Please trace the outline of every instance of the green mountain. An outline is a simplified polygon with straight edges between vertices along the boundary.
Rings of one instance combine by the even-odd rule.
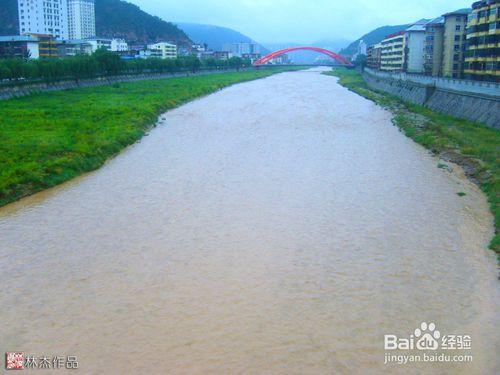
[[[210,49],[217,50],[222,50],[225,43],[237,43],[241,42],[245,43],[256,42],[249,37],[239,32],[229,28],[211,25],[188,23],[176,23],[189,37],[192,40],[196,43],[202,44],[206,43]],[[260,45],[261,53],[266,53],[269,51],[264,47]]]
[[[173,23],[167,22],[155,16],[153,16],[141,10],[138,6],[124,1],[116,0],[96,0],[95,4],[96,18],[96,32],[98,36],[123,38],[131,42],[150,42],[162,40],[175,42],[181,44],[186,43],[190,43],[189,37]]]
[[[348,46],[340,51],[340,54],[344,56],[352,56],[357,50],[360,41],[362,40],[368,45],[376,44],[383,40],[386,36],[403,30],[409,27],[411,24],[406,25],[384,26],[376,29],[364,35],[360,38],[353,42]]]
[[[0,35],[14,35],[18,34],[18,13],[17,0],[0,0]]]
[[[116,0],[95,0],[96,18],[96,34],[101,37],[120,37],[132,42],[152,42],[161,40],[170,41],[182,44],[191,42],[188,36],[175,25],[143,11],[136,5],[124,1]],[[19,33],[18,25],[17,4],[17,0],[0,0],[0,35],[14,35]]]

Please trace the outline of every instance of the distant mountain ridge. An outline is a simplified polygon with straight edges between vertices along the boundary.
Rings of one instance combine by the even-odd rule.
[[[95,0],[96,24],[96,34],[100,37],[111,37],[123,38],[131,42],[145,43],[163,40],[175,42],[180,44],[191,43],[189,37],[175,25],[143,11],[136,5],[120,0]],[[0,0],[0,35],[14,35],[19,33],[17,6],[17,0]]]
[[[256,43],[260,45],[261,49],[261,53],[265,53],[269,52],[268,49],[251,38],[235,30],[225,27],[204,24],[188,23],[177,22],[176,25],[186,33],[193,42],[202,44],[207,43],[208,47],[214,50],[222,50],[225,43],[237,43],[241,42],[248,43]]]
[[[409,27],[412,24],[408,24],[404,25],[386,26],[380,27],[364,35],[360,38],[350,44],[345,48],[340,51],[340,54],[344,56],[351,56],[356,53],[359,44],[362,39],[367,45],[376,44],[383,40],[386,36],[403,30]]]

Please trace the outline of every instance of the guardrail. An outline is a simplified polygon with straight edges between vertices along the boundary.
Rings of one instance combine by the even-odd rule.
[[[389,78],[397,80],[408,81],[432,86],[439,88],[457,91],[477,93],[495,96],[500,96],[500,84],[493,82],[449,78],[435,77],[401,72],[399,73],[392,73],[379,71],[369,68],[365,68],[364,71],[372,75],[384,78]]]

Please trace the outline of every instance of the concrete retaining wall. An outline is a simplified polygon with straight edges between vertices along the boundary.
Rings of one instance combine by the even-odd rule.
[[[437,87],[433,84],[424,84],[410,81],[378,76],[365,71],[363,76],[369,87],[375,90],[385,92],[412,103],[423,105],[435,111],[466,119],[483,123],[491,127],[500,129],[500,93],[497,95],[491,95],[469,92],[453,90]]]

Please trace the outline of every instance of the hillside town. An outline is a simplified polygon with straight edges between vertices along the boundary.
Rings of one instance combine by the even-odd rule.
[[[387,36],[376,44],[368,45],[362,39],[358,44],[356,53],[351,58],[353,62],[373,70],[392,73],[406,73],[449,78],[499,82],[500,78],[499,36],[500,32],[500,0],[481,0],[473,3],[471,7],[452,11],[431,19],[421,19],[405,29]],[[174,59],[179,56],[195,56],[201,60],[212,59],[225,62],[235,56],[254,62],[262,56],[260,45],[252,42],[225,43],[221,50],[212,50],[206,44],[196,43],[187,44],[169,40],[160,40],[150,43],[131,42],[121,38],[107,38],[96,35],[95,0],[67,0],[55,1],[33,0],[18,0],[19,35],[0,36],[0,58],[16,58],[33,59],[89,55],[101,48],[115,53],[125,60],[155,58]],[[275,59],[270,63],[281,65],[291,63],[289,56],[285,55]]]
[[[131,42],[121,38],[107,38],[96,35],[95,0],[64,0],[58,1],[32,0],[18,0],[18,11],[19,35],[12,35],[0,36],[0,58],[18,58],[31,59],[65,57],[80,55],[90,55],[99,49],[103,49],[116,53],[124,60],[153,58],[168,59],[174,59],[181,56],[195,56],[201,60],[212,59],[223,61],[236,57],[253,61],[261,57],[259,44],[247,42],[225,43],[221,51],[214,51],[205,44],[181,44],[171,40],[160,40],[153,43],[141,43]]]
[[[362,40],[358,46],[358,51],[354,59],[362,60],[366,56],[366,66],[374,70],[389,72],[401,72],[439,77],[500,82],[500,50],[499,46],[500,32],[500,0],[484,0],[473,3],[471,9],[461,9],[447,13],[433,19],[424,19],[420,20],[406,29],[388,36],[379,43],[368,46]]]

